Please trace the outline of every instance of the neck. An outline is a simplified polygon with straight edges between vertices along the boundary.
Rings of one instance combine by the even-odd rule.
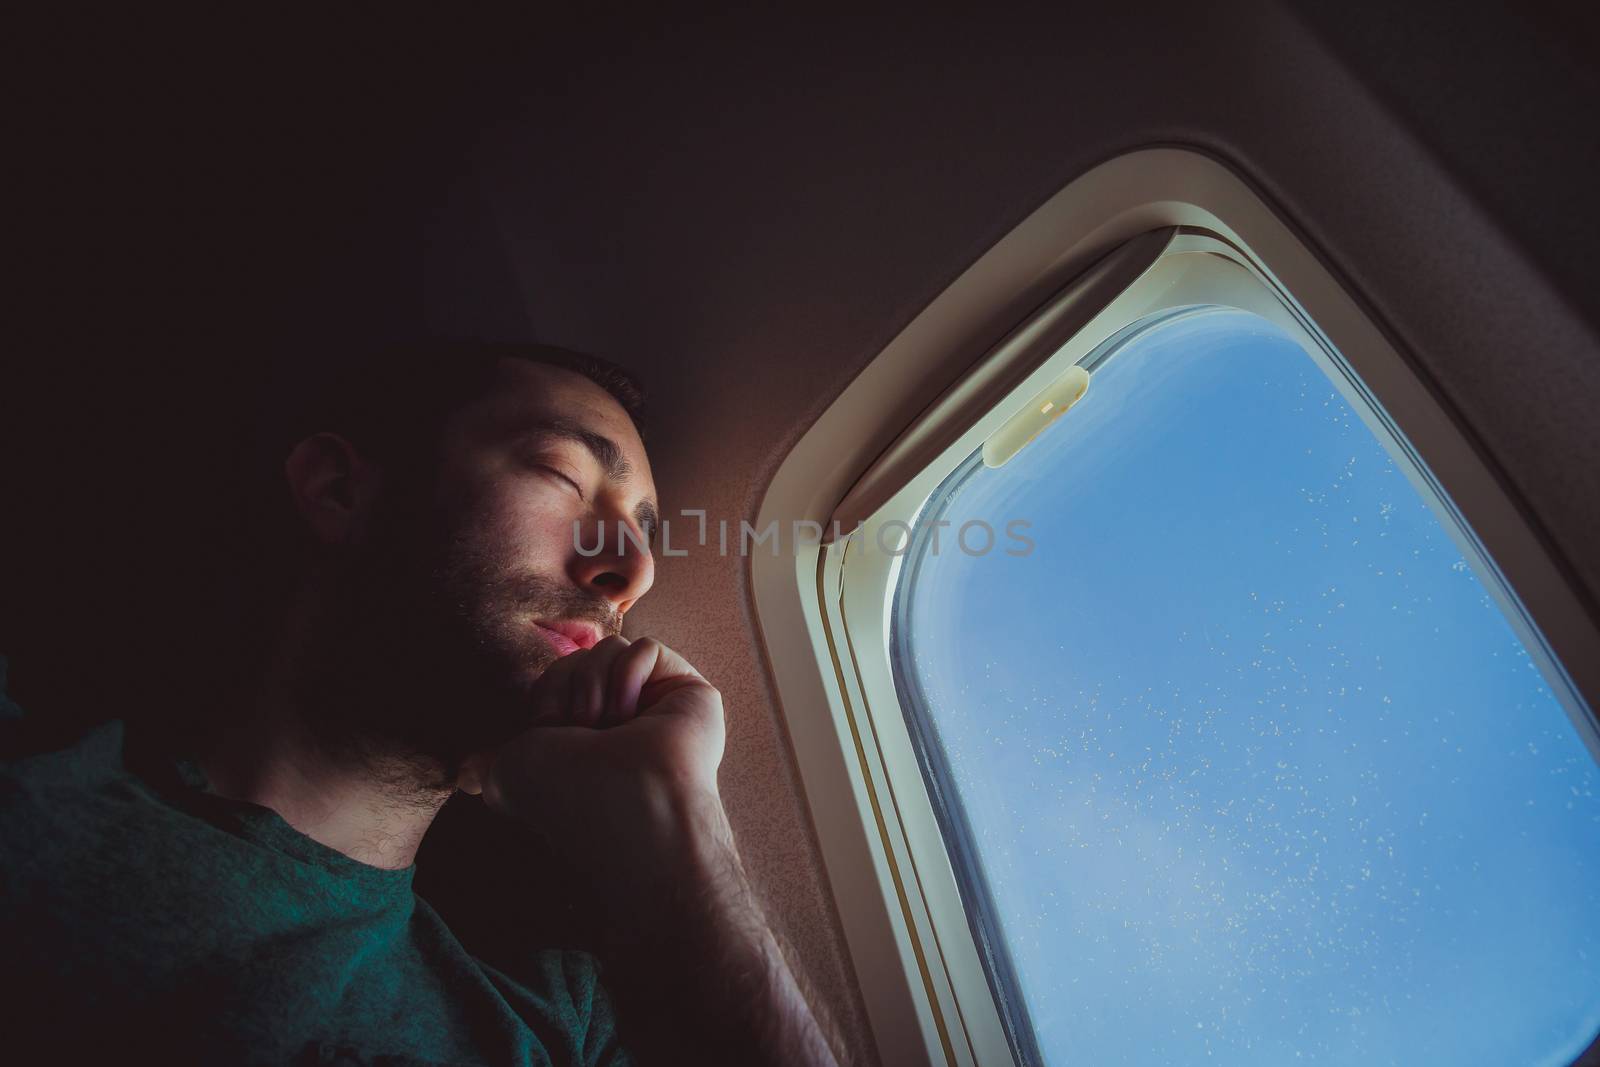
[[[333,734],[312,724],[332,719],[316,707],[316,696],[340,698],[328,693],[307,694],[318,685],[303,685],[306,657],[296,652],[296,640],[285,642],[258,685],[241,700],[248,712],[241,723],[216,739],[197,759],[213,793],[271,808],[298,831],[354,860],[384,869],[403,869],[412,865],[424,834],[454,789],[439,767],[361,736]]]

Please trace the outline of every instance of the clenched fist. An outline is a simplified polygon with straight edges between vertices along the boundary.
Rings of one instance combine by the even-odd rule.
[[[527,823],[545,835],[560,856],[583,872],[593,891],[612,898],[594,901],[608,911],[636,909],[625,894],[703,879],[706,859],[732,849],[732,838],[718,797],[716,775],[724,750],[725,730],[721,695],[684,658],[654,639],[629,640],[614,636],[557,660],[536,683],[533,726],[497,750],[470,759],[461,776],[462,789],[481,793],[489,808]]]

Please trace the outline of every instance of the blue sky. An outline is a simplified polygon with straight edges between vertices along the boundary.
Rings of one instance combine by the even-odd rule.
[[[978,469],[943,515],[952,521],[1030,519],[1037,548],[1028,558],[946,551],[925,561],[909,608],[908,644],[991,882],[1043,1053],[1050,1064],[1565,1064],[1600,1027],[1600,775],[1561,706],[1450,537],[1357,415],[1295,342],[1255,315],[1217,309],[1172,320],[1134,339],[1098,369],[1085,399],[1000,471]]]

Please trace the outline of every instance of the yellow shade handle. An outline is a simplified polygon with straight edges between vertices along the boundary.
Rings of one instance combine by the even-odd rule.
[[[1080,366],[1072,366],[985,440],[981,450],[985,467],[1000,468],[1046,428],[1059,418],[1085,395],[1089,386],[1090,374]]]

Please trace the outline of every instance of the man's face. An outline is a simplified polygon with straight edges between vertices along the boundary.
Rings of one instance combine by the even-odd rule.
[[[583,376],[549,365],[504,358],[494,388],[446,420],[433,472],[385,484],[363,542],[349,555],[342,579],[349,631],[335,636],[341,679],[311,680],[338,693],[323,712],[368,738],[440,761],[450,776],[462,755],[507,741],[526,727],[532,687],[547,666],[562,655],[620,631],[623,616],[653,582],[653,560],[646,548],[657,524],[654,487],[642,443],[628,415],[609,394]],[[639,540],[619,543],[618,521]]]

